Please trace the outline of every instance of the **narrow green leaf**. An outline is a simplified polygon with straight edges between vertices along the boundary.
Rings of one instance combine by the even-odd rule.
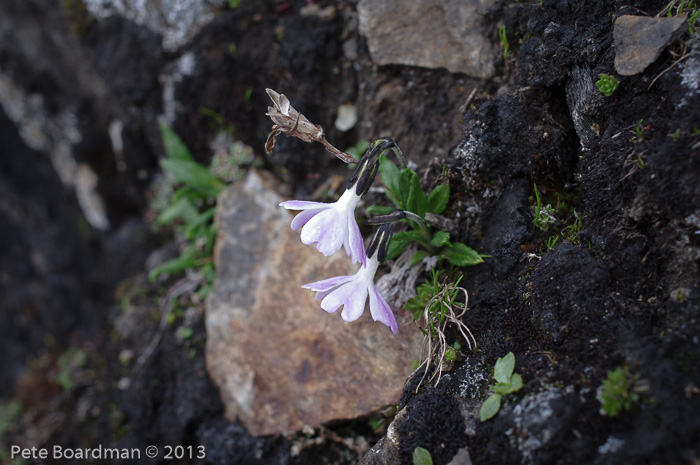
[[[480,409],[479,413],[481,422],[487,421],[492,418],[496,415],[500,408],[501,400],[501,394],[494,394],[484,401]]]
[[[510,351],[507,355],[502,358],[498,358],[494,368],[494,375],[495,379],[501,383],[510,384],[511,382],[511,376],[513,372],[515,365],[515,355]]]
[[[394,208],[389,206],[371,205],[373,206],[371,206],[367,208],[367,212],[370,213],[378,215],[385,215],[389,213],[394,210]]]
[[[216,207],[212,207],[198,215],[193,219],[191,221],[187,221],[187,226],[185,230],[185,238],[190,239],[200,234],[196,234],[197,229],[203,226],[212,219],[215,213]]]
[[[163,142],[165,152],[168,158],[173,159],[191,161],[193,160],[191,153],[178,134],[173,131],[165,122],[161,122],[160,127],[161,135]]]
[[[168,224],[179,218],[181,218],[187,223],[195,220],[199,214],[197,208],[186,198],[181,198],[170,205],[158,216],[157,221],[160,225]]]
[[[400,172],[399,181],[399,191],[396,193],[399,195],[400,199],[399,198],[400,203],[399,208],[404,209],[404,210],[408,209],[408,199],[410,187],[410,182],[413,171],[409,168],[405,168]]]
[[[389,246],[386,259],[390,260],[395,258],[403,252],[412,242],[421,240],[422,236],[416,231],[401,231],[394,234],[394,235]]]
[[[175,203],[181,199],[186,198],[195,203],[199,200],[208,198],[190,186],[183,185],[182,187],[176,189],[172,194],[171,203]]]
[[[417,251],[411,258],[409,261],[409,267],[411,267],[417,264],[421,261],[427,256],[427,253],[423,251]]]
[[[462,243],[456,242],[450,245],[447,249],[442,252],[441,257],[446,259],[455,265],[461,267],[475,265],[483,262],[482,256],[475,251]]]
[[[411,175],[409,181],[409,189],[408,196],[406,200],[406,209],[424,218],[427,208],[427,197],[421,187],[418,176],[415,172],[411,171]]]
[[[196,260],[191,257],[185,257],[181,256],[167,261],[149,272],[149,280],[154,281],[159,276],[164,273],[174,273],[183,271],[196,265]]]
[[[424,449],[423,447],[417,446],[412,453],[412,457],[413,465],[433,465],[432,457],[428,450]]]
[[[438,231],[433,234],[431,241],[431,245],[435,247],[441,247],[445,245],[449,244],[450,234],[446,232],[442,231]]]
[[[432,213],[439,214],[443,212],[447,205],[449,199],[450,193],[449,184],[440,184],[433,189],[430,193],[428,197],[428,203],[427,210]]]
[[[172,159],[168,158],[160,161],[162,167],[170,172],[180,181],[191,186],[198,191],[210,197],[216,197],[225,185],[220,181],[202,165],[193,161],[187,160]]]

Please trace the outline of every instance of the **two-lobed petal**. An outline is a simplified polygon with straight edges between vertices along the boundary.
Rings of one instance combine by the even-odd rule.
[[[343,247],[351,258],[353,263],[359,262],[365,265],[366,255],[362,237],[354,215],[355,208],[360,198],[353,190],[347,190],[337,202],[328,204],[319,202],[292,200],[279,204],[289,210],[302,210],[292,221],[291,226],[293,230],[301,229],[301,241],[307,245],[316,244],[316,249],[328,257]]]
[[[315,300],[320,300],[322,309],[330,313],[336,312],[342,306],[341,318],[346,321],[351,322],[357,320],[364,312],[368,295],[371,314],[374,320],[386,324],[395,335],[398,329],[396,320],[390,307],[375,287],[373,280],[378,264],[376,257],[372,257],[353,275],[335,277],[307,284],[301,287],[318,292]]]

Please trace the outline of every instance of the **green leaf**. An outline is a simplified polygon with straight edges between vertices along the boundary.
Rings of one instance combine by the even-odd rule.
[[[395,258],[399,255],[414,241],[419,241],[424,238],[416,231],[401,231],[394,234],[394,235],[389,246],[386,259],[390,260]]]
[[[405,200],[406,204],[406,209],[418,215],[422,218],[424,217],[427,209],[427,197],[421,187],[418,176],[415,172],[411,171],[411,177],[410,175],[408,196]]]
[[[187,223],[194,221],[198,217],[199,213],[197,209],[188,198],[181,198],[170,205],[158,216],[157,221],[160,225],[168,224],[174,221],[178,218],[182,218]]]
[[[378,171],[380,178],[387,186],[398,194],[399,187],[399,183],[400,171],[395,163],[388,159],[387,155],[382,155],[379,159],[379,163],[380,163]]]
[[[483,262],[483,259],[481,255],[469,247],[462,243],[457,242],[451,244],[447,249],[442,252],[440,257],[448,260],[455,265],[461,267],[475,265]]]
[[[182,340],[186,340],[189,339],[193,336],[194,332],[193,328],[189,327],[185,327],[183,326],[178,329],[178,335]]]
[[[515,364],[515,358],[514,353],[510,352],[502,358],[498,358],[494,368],[494,375],[495,379],[501,383],[507,384],[511,384],[511,376],[513,372]]]
[[[511,389],[509,393],[515,392],[520,390],[523,386],[523,382],[522,377],[518,374],[516,373],[512,375],[510,385],[511,383]]]
[[[371,206],[367,208],[367,212],[370,213],[378,215],[385,215],[389,213],[394,210],[394,208],[389,206],[371,205],[373,206]]]
[[[447,205],[449,199],[450,193],[450,189],[448,184],[440,184],[433,189],[430,193],[428,197],[428,203],[427,210],[432,213],[439,214],[443,212]]]
[[[181,256],[167,261],[150,271],[149,276],[149,281],[154,281],[159,276],[164,273],[176,273],[193,267],[196,265],[196,261],[193,257],[187,256]]]
[[[479,415],[482,422],[486,421],[492,418],[496,415],[500,408],[501,400],[501,394],[494,394],[484,401],[480,409]]]
[[[412,174],[416,174],[409,168],[405,168],[400,172],[399,181],[399,189],[396,193],[400,196],[399,203],[400,203],[399,208],[406,210],[409,209],[407,200],[409,195]]]
[[[429,451],[419,446],[417,446],[412,453],[412,457],[413,465],[433,465],[432,457]]]
[[[197,234],[197,229],[204,225],[213,218],[217,207],[214,206],[203,212],[191,221],[187,221],[187,226],[185,230],[185,236],[187,239],[191,239],[196,236],[198,236],[201,234]]]
[[[428,255],[426,252],[422,251],[418,251],[410,258],[408,266],[411,267],[417,264],[421,261]]]
[[[489,387],[490,390],[495,393],[503,395],[512,392],[512,385],[509,383],[499,382],[495,385]]]
[[[383,154],[379,159],[379,167],[378,172],[380,179],[396,196],[400,196],[400,185],[399,181],[400,175],[400,171],[396,165]],[[398,208],[402,208],[400,199],[394,197],[390,192],[386,192],[387,196]]]
[[[163,142],[165,152],[168,158],[173,159],[191,161],[193,160],[191,153],[178,134],[173,131],[165,122],[161,122],[160,127],[161,135]]]
[[[446,232],[442,231],[437,231],[433,236],[431,240],[431,244],[435,247],[441,247],[449,244],[450,234]]]
[[[182,182],[191,186],[198,191],[210,197],[216,197],[223,188],[225,184],[220,181],[202,165],[193,161],[189,160],[172,159],[168,158],[160,161],[162,167],[173,174],[175,178]]]

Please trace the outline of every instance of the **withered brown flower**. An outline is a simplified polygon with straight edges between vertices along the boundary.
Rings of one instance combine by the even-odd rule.
[[[268,107],[268,111],[266,115],[271,117],[274,123],[272,131],[268,136],[265,146],[265,151],[269,154],[273,150],[278,134],[283,133],[289,137],[296,137],[306,142],[319,142],[323,144],[326,149],[340,159],[347,163],[353,163],[357,161],[348,154],[339,150],[325,140],[323,128],[319,125],[312,123],[302,114],[292,107],[290,101],[286,96],[268,88],[266,90],[275,107]]]

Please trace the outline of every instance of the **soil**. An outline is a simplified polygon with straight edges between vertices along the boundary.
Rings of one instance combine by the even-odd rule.
[[[700,42],[686,33],[641,74],[619,78],[619,88],[610,96],[580,90],[601,73],[614,74],[613,22],[621,14],[659,14],[666,3],[650,1],[545,0],[541,2],[498,2],[484,15],[496,41],[498,26],[505,24],[513,54],[499,61],[497,76],[487,82],[441,70],[374,65],[357,26],[357,2],[336,2],[332,18],[301,15],[305,2],[243,2],[235,9],[226,8],[184,48],[197,56],[196,72],[177,84],[175,96],[180,108],[173,126],[201,162],[211,157],[209,143],[223,127],[254,148],[262,163],[294,198],[307,198],[332,174],[348,175],[347,167],[316,146],[280,136],[272,156],[261,155],[270,124],[265,86],[281,91],[312,121],[323,124],[327,139],[341,149],[378,136],[391,136],[415,166],[425,188],[447,179],[453,195],[444,216],[456,223],[456,239],[491,257],[481,265],[462,270],[470,308],[463,319],[477,338],[478,350],[458,361],[437,386],[408,382],[399,406],[414,414],[399,430],[401,463],[411,464],[410,454],[417,445],[429,449],[435,464],[447,464],[459,448],[466,447],[473,464],[606,464],[697,463],[700,459],[700,190],[700,91]],[[31,16],[50,32],[70,37],[109,87],[109,98],[96,98],[87,90],[71,88],[66,55],[47,51],[49,66],[30,61],[9,43],[1,48],[0,69],[28,76],[29,87],[45,96],[50,108],[74,101],[87,134],[78,156],[96,170],[113,229],[98,233],[86,224],[74,193],[63,185],[45,155],[26,147],[8,116],[0,112],[0,136],[4,149],[0,174],[0,319],[0,397],[0,457],[7,461],[9,445],[136,447],[178,445],[206,448],[206,458],[150,459],[142,463],[297,464],[355,463],[383,435],[394,411],[325,426],[320,430],[279,437],[252,437],[241,424],[229,422],[204,365],[203,303],[187,290],[187,278],[146,279],[147,266],[177,253],[171,236],[153,234],[148,225],[147,187],[162,152],[156,127],[163,86],[158,74],[175,55],[160,51],[153,33],[124,19],[90,20],[76,2],[10,0],[2,7],[20,23]],[[466,436],[455,398],[485,400],[495,360],[512,351],[525,388],[505,397],[498,415]],[[603,413],[596,393],[610,371],[623,368],[638,399],[617,417]],[[119,173],[105,144],[108,116],[132,115],[124,140],[128,169]],[[361,124],[346,133],[332,127],[339,101],[356,103]],[[552,225],[535,225],[537,194],[552,209]],[[694,55],[679,60],[685,40]],[[276,37],[271,47],[257,38]]]

